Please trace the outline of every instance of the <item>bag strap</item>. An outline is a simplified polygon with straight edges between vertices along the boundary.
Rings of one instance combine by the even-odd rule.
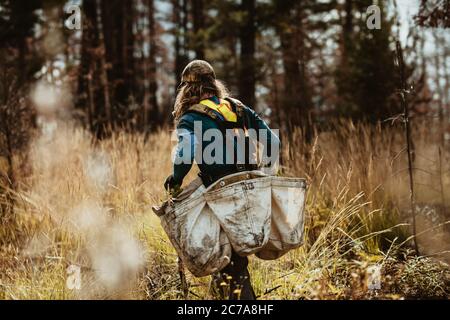
[[[222,121],[217,113],[213,110],[207,106],[202,104],[196,104],[189,107],[188,112],[193,112],[206,115],[216,121]]]
[[[228,100],[220,99],[219,103],[217,103],[209,99],[205,99],[201,101],[200,100],[200,104],[208,106],[211,109],[221,114],[225,121],[230,122],[237,122],[237,115],[234,111],[232,107],[230,102]]]
[[[234,113],[238,116],[236,122],[227,121],[222,119],[220,115],[215,111],[209,107],[203,104],[196,104],[191,106],[186,112],[193,112],[205,115],[214,120],[218,124],[221,129],[236,128],[244,129],[249,127],[246,125],[245,116],[245,111],[243,107],[243,104],[239,105],[233,101],[239,101],[234,99],[228,98],[225,99],[230,103]]]
[[[238,127],[245,130],[251,128],[249,116],[248,115],[245,111],[245,105],[240,101],[236,99],[229,97],[225,98],[231,105],[233,109],[233,110],[237,115],[237,122],[239,123]]]

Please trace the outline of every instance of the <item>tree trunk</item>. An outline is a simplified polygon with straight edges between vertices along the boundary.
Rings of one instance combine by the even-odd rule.
[[[98,54],[100,59],[100,78],[103,95],[104,109],[105,113],[106,123],[103,123],[103,130],[105,129],[107,130],[111,128],[112,122],[112,117],[110,95],[108,77],[108,69],[106,59],[106,49],[104,33],[105,27],[102,23],[102,12],[100,4],[100,0],[97,0],[97,21],[99,41],[99,50]]]
[[[433,35],[435,46],[434,60],[435,64],[435,70],[436,74],[435,77],[436,92],[438,95],[437,103],[438,107],[439,134],[441,146],[444,146],[445,142],[445,137],[444,114],[444,95],[440,81],[441,77],[440,76],[441,65],[440,58],[440,41],[438,33],[437,35],[438,30],[433,30]]]
[[[443,113],[444,121],[444,130],[445,130],[444,134],[449,131],[449,127],[450,105],[450,76],[447,62],[447,58],[450,48],[445,40],[441,37],[443,46],[442,66],[444,81],[444,87],[443,91],[444,95],[443,94],[444,104],[445,108]],[[444,151],[446,148],[447,142],[444,138]],[[450,2],[448,6],[450,8]]]
[[[350,49],[351,41],[353,30],[353,0],[346,0],[345,5],[345,18],[343,28],[343,54],[344,60],[347,56],[347,53]]]
[[[81,59],[79,68],[78,83],[78,94],[77,107],[86,112],[90,130],[95,133],[97,123],[96,116],[102,112],[100,104],[96,104],[98,97],[94,84],[98,81],[97,64],[98,60],[95,53],[99,45],[98,34],[96,0],[85,0],[82,7],[83,13],[83,29],[81,43]]]
[[[134,11],[134,1],[108,0],[102,0],[102,7],[101,18],[103,29],[108,79],[111,85],[110,89],[111,107],[114,108],[114,115],[112,121],[119,124],[123,124],[132,117],[128,106],[130,102],[130,98],[135,96],[134,59],[134,38],[133,27],[135,14]]]
[[[144,125],[150,125],[152,126],[158,123],[159,117],[159,111],[157,101],[157,89],[158,91],[157,78],[156,58],[157,52],[156,30],[155,13],[154,0],[148,0],[148,8],[149,30],[149,44],[150,44],[148,61],[149,71],[148,79],[149,81],[149,99],[150,113],[149,122]]]
[[[284,73],[284,90],[282,100],[283,106],[286,110],[287,118],[287,127],[290,132],[297,126],[301,127],[305,140],[310,141],[312,136],[311,115],[312,105],[308,79],[307,64],[309,60],[309,55],[307,51],[305,29],[307,26],[305,22],[303,3],[299,2],[293,2],[284,13],[286,21],[278,26],[277,30],[281,43],[282,58]]]
[[[176,87],[177,89],[181,79],[181,74],[183,69],[187,63],[188,59],[186,55],[186,43],[187,21],[187,0],[172,0],[173,10],[173,18],[175,42],[175,67]]]
[[[205,59],[205,53],[204,40],[202,34],[204,31],[204,18],[205,20],[203,5],[203,0],[192,0],[192,8],[193,30],[193,45],[195,53],[197,59]]]
[[[242,0],[241,6],[245,16],[244,22],[240,29],[240,40],[241,48],[240,65],[239,88],[239,96],[243,101],[246,104],[254,108],[256,103],[255,98],[255,84],[256,80],[255,72],[256,74],[255,63],[255,43],[256,31],[255,18],[255,0]]]

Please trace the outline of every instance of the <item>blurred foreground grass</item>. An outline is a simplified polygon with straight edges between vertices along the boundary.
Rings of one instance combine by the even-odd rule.
[[[56,130],[46,130],[36,135],[28,154],[14,159],[18,187],[2,197],[2,218],[0,233],[0,299],[82,299],[87,298],[182,299],[176,254],[150,207],[165,198],[162,183],[171,170],[171,142],[169,131],[161,131],[146,138],[142,134],[114,133],[110,138],[93,144],[90,134],[81,129],[56,122]],[[283,171],[285,175],[306,177],[309,183],[305,245],[275,261],[262,261],[252,256],[250,264],[252,279],[257,294],[262,299],[357,299],[450,298],[450,270],[447,264],[449,247],[448,210],[450,180],[448,152],[437,162],[437,150],[431,134],[421,135],[416,142],[416,167],[428,172],[416,170],[418,226],[419,242],[422,256],[416,257],[411,250],[410,221],[406,164],[401,132],[392,129],[339,122],[333,131],[316,135],[312,143],[306,145],[300,132],[293,132],[289,139],[283,139]],[[213,299],[209,277],[195,278],[188,273],[189,299]],[[416,132],[427,130],[426,126],[417,125]]]

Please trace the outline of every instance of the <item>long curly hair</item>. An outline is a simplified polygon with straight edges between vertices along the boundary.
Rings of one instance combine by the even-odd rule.
[[[222,82],[216,79],[214,70],[210,64],[203,60],[194,60],[186,66],[182,73],[181,81],[175,101],[173,114],[176,125],[180,119],[190,106],[197,104],[205,97],[216,96],[220,99],[222,99],[228,96],[229,92]]]

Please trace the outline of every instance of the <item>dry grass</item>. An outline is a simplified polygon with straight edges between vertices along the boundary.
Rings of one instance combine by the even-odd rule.
[[[15,158],[16,170],[20,182],[17,190],[11,191],[15,203],[2,203],[4,217],[8,214],[0,228],[0,299],[67,299],[90,298],[179,299],[182,295],[178,276],[176,255],[150,206],[166,197],[162,188],[163,180],[171,170],[171,148],[170,133],[163,131],[152,134],[146,142],[143,135],[116,133],[110,138],[93,144],[91,136],[83,130],[59,123],[57,127],[47,126],[43,134],[37,134],[24,166],[20,157]],[[406,298],[449,297],[449,267],[430,258],[416,258],[410,252],[407,171],[401,131],[391,128],[373,127],[342,122],[335,124],[334,129],[316,136],[311,146],[304,143],[299,132],[291,133],[291,143],[283,146],[283,170],[286,175],[305,176],[311,184],[307,202],[308,221],[305,245],[276,261],[263,261],[251,257],[251,272],[256,292],[264,299],[317,299]],[[414,129],[416,155],[416,173],[421,253],[444,260],[450,257],[441,251],[448,250],[448,208],[450,184],[448,153],[444,153],[439,162],[437,145],[427,125],[417,125]],[[208,277],[197,279],[188,274],[191,299],[213,298]],[[381,290],[369,290],[368,282],[373,265],[381,268]],[[77,277],[72,268],[79,269],[81,283],[71,282]]]

